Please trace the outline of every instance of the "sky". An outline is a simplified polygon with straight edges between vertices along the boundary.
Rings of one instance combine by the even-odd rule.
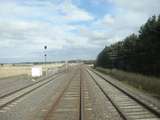
[[[0,63],[18,62],[44,61],[44,54],[47,53],[47,60],[50,61],[66,60],[75,59],[96,59],[97,54],[105,47],[118,41],[123,40],[127,36],[133,33],[138,33],[140,26],[146,22],[149,17],[160,14],[160,0],[93,0],[0,0]],[[44,47],[47,44],[47,49],[45,52]]]

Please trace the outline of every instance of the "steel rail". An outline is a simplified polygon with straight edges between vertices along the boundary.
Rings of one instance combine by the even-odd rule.
[[[88,69],[87,71],[94,81],[104,94],[111,102],[113,105],[124,119],[127,120],[129,119],[130,120],[130,118],[128,118],[124,111],[121,109],[120,108],[117,104],[116,106],[117,103],[113,102],[112,98],[108,95],[107,94],[104,90],[92,75],[89,71],[91,71],[102,79],[109,83],[109,84],[115,88],[120,91],[131,99],[138,103],[139,105],[143,107],[147,110],[153,114],[158,118],[160,118],[160,116],[159,112],[156,111],[149,106],[145,104],[140,100],[136,98],[128,92],[120,88],[120,86],[118,86],[113,83],[109,81],[104,77],[96,72],[92,70],[90,70]]]

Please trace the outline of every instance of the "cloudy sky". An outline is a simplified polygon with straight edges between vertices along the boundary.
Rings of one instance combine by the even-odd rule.
[[[98,53],[103,49],[105,45],[109,45],[117,41],[121,40],[128,35],[132,33],[136,33],[141,25],[145,23],[148,18],[153,15],[158,15],[160,12],[160,0],[95,0],[0,0],[0,62],[13,62],[36,61],[42,61],[44,53],[44,45],[48,46],[47,52],[48,56],[48,60],[58,60],[81,59],[95,59]]]

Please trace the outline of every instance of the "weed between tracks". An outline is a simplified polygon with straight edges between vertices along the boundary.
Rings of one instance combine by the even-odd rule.
[[[121,70],[113,69],[107,69],[101,68],[97,67],[99,68],[95,68],[99,71],[108,75],[109,75],[114,78],[119,80],[132,86],[139,89],[150,93],[151,94],[153,95],[151,96],[158,97],[156,98],[160,99],[160,78],[150,77],[151,76],[146,76],[139,74],[127,72]]]

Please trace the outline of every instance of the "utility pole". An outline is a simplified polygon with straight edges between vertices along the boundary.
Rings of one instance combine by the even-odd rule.
[[[45,74],[47,77],[47,67],[46,66],[47,56],[46,49],[47,51],[47,46],[45,44],[44,49],[45,51],[44,52],[45,64]]]

